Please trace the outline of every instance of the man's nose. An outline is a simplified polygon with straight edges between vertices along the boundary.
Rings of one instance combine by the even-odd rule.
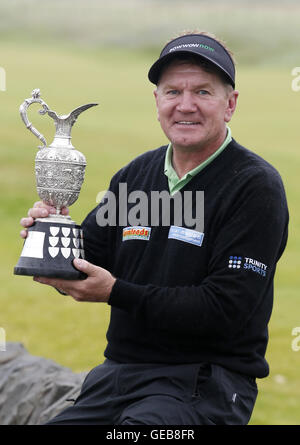
[[[177,106],[177,110],[183,113],[189,113],[194,112],[197,110],[197,106],[195,100],[192,93],[188,92],[183,92],[179,97],[179,101]]]

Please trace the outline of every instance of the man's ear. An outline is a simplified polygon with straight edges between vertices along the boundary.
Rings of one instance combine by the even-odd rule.
[[[153,92],[155,99],[156,104],[157,116],[158,121],[160,121],[158,107],[158,92],[156,88]]]
[[[239,94],[240,93],[236,90],[232,90],[228,95],[227,102],[227,107],[225,111],[224,121],[228,123],[231,119],[235,111],[237,105],[237,101]]]

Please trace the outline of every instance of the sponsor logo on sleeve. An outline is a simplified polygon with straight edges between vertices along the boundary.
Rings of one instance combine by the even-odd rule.
[[[268,266],[260,261],[248,257],[234,256],[230,256],[228,262],[228,268],[231,269],[235,269],[240,270],[242,269],[254,272],[264,277],[266,277]]]

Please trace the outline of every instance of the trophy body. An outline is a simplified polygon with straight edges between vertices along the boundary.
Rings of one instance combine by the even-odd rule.
[[[71,129],[80,113],[96,104],[87,104],[75,109],[68,115],[60,116],[50,110],[48,106],[40,97],[39,90],[34,90],[30,99],[26,99],[20,108],[20,114],[27,128],[42,141],[43,145],[39,149],[35,161],[35,168],[37,191],[39,196],[43,202],[56,208],[56,214],[43,218],[36,219],[34,225],[28,229],[28,234],[24,244],[22,252],[18,262],[14,269],[14,275],[42,276],[69,279],[82,279],[86,276],[72,265],[74,258],[84,258],[83,234],[81,227],[74,222],[70,216],[61,215],[61,208],[70,206],[77,200],[83,183],[86,164],[86,160],[83,154],[76,150],[71,143]],[[56,133],[52,144],[47,146],[45,139],[32,125],[27,119],[27,108],[34,102],[40,103],[43,108],[39,114],[48,114],[54,121],[56,128]]]

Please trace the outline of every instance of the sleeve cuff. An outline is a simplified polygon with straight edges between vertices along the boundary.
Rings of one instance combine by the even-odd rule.
[[[114,284],[113,288],[108,301],[108,305],[129,311],[136,307],[137,305],[141,303],[145,286],[131,283],[124,281],[120,279],[117,279]]]

